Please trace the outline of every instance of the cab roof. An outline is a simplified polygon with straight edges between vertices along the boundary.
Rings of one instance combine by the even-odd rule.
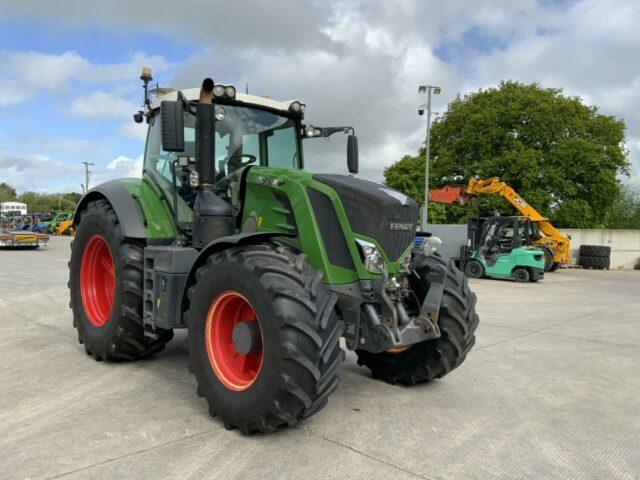
[[[254,106],[263,107],[287,112],[291,103],[295,100],[282,101],[276,101],[268,98],[246,94],[244,94],[237,92],[235,101],[238,103]],[[159,108],[162,101],[177,101],[177,91],[175,90],[158,97],[151,102],[151,109],[155,109]],[[188,101],[197,101],[199,98],[200,88],[183,89],[181,92]]]

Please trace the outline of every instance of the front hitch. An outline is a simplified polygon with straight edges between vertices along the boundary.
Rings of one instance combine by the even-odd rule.
[[[443,266],[437,265],[430,271],[426,275],[425,279],[429,285],[429,289],[421,307],[420,315],[415,320],[426,327],[431,327],[438,329],[437,325],[440,307],[442,300],[447,272]],[[418,276],[415,271],[411,274]]]
[[[435,266],[421,278],[416,272],[410,273],[429,286],[428,290],[417,316],[409,316],[400,298],[392,299],[383,285],[388,282],[372,282],[373,290],[377,303],[364,303],[362,307],[362,321],[360,327],[359,343],[358,348],[376,353],[405,347],[428,340],[439,338],[441,334],[438,325],[439,310],[442,300],[447,272],[443,266]]]

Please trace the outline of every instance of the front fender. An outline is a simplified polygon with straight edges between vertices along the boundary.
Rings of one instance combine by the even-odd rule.
[[[183,299],[183,312],[186,307],[185,303],[186,299],[186,294],[188,290],[195,281],[195,275],[199,267],[203,265],[209,256],[215,253],[232,247],[246,245],[255,245],[269,240],[276,237],[295,237],[295,234],[276,232],[260,231],[262,232],[246,232],[219,238],[211,242],[204,248],[200,252],[190,270],[182,297]]]

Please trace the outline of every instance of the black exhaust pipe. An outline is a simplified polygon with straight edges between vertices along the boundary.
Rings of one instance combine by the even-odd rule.
[[[200,92],[199,102],[196,108],[196,129],[195,133],[196,145],[196,169],[199,175],[199,184],[197,197],[194,206],[194,221],[193,244],[194,248],[202,248],[215,239],[231,235],[235,232],[235,223],[231,205],[215,195],[212,189],[215,177],[215,127],[214,108],[212,104],[214,81],[207,77],[203,82]]]

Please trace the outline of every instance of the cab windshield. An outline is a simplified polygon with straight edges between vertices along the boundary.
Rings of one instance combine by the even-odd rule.
[[[267,111],[247,107],[224,105],[225,118],[216,122],[215,147],[216,181],[219,181],[239,168],[248,165],[256,165],[287,168],[301,168],[296,122],[289,118]],[[162,149],[160,119],[159,113],[153,117],[149,132],[145,161],[147,171],[160,174],[166,180],[171,180],[170,163],[180,155],[185,155],[195,160],[195,115],[185,113],[184,125],[185,151],[180,153],[166,152]]]
[[[302,167],[300,156],[296,121],[269,111],[243,106],[224,105],[225,117],[215,123],[215,166],[216,172],[214,191],[224,196],[229,177],[239,168],[249,165],[256,165],[297,169]],[[163,151],[161,141],[161,120],[159,112],[151,118],[145,154],[145,170],[151,174],[164,192],[168,199],[172,199],[172,165],[178,156],[188,156],[191,160],[195,160],[195,116],[185,112],[184,123],[185,151],[177,153]],[[175,187],[179,193],[178,217],[187,222],[191,216],[192,199],[196,192],[185,191],[177,174]]]
[[[225,113],[225,119],[216,121],[216,148],[215,153],[218,176],[229,174],[241,166],[249,164],[286,168],[300,168],[296,124],[292,119],[266,111],[252,108],[236,106],[223,106]],[[190,124],[191,128],[195,128],[195,118],[191,115]]]

